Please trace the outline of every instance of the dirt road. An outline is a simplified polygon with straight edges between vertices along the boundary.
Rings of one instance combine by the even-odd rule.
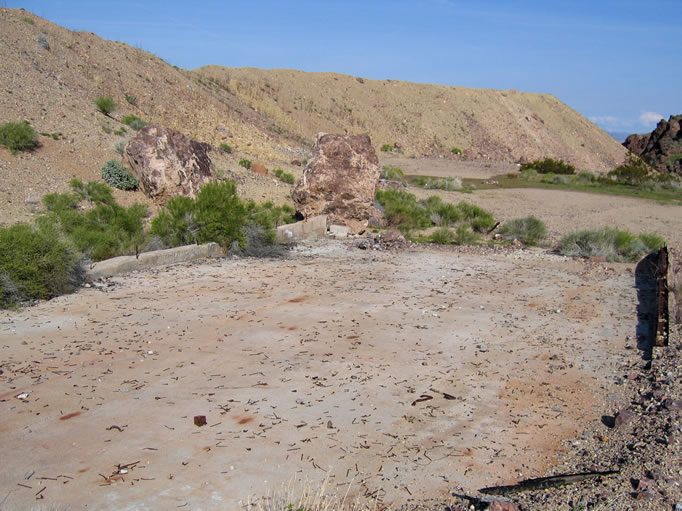
[[[327,476],[330,490],[353,497],[366,495],[386,503],[402,504],[425,499],[445,499],[453,486],[470,490],[543,475],[562,454],[562,442],[600,418],[613,387],[612,371],[637,350],[626,350],[636,326],[632,265],[593,264],[530,251],[494,250],[484,256],[463,250],[360,251],[347,241],[301,247],[286,260],[225,259],[116,277],[108,289],[89,288],[18,312],[0,312],[0,453],[0,496],[6,509],[55,506],[74,509],[239,509],[249,498],[253,503],[295,478],[317,484]],[[193,417],[205,414],[207,426],[195,426]]]

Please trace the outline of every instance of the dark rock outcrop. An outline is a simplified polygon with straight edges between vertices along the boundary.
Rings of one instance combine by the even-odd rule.
[[[164,203],[171,197],[179,194],[195,197],[204,184],[215,179],[212,162],[209,155],[211,145],[196,141],[177,131],[157,125],[149,125],[140,130],[135,138],[131,139],[125,147],[125,155],[134,175],[139,179],[142,191],[149,197],[160,203]]]
[[[369,218],[378,214],[374,207],[374,200],[377,183],[380,173],[377,156],[368,135],[337,135],[320,133],[313,147],[313,155],[302,176],[293,189],[292,196],[297,209],[306,218],[318,215],[327,215],[329,224],[345,225],[350,228],[351,233],[358,233],[367,226]]]
[[[660,170],[682,176],[682,133],[680,126],[682,115],[671,116],[668,120],[661,120],[654,131],[649,134],[639,135],[635,134],[628,136],[623,145],[629,150]]]

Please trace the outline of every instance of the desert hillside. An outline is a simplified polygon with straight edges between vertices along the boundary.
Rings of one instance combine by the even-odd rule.
[[[144,51],[119,42],[104,40],[92,33],[70,31],[21,9],[0,8],[0,121],[29,121],[39,134],[41,146],[33,152],[14,155],[0,147],[0,225],[31,219],[43,194],[67,189],[70,178],[98,179],[103,162],[120,158],[115,149],[135,134],[120,122],[126,114],[176,129],[211,145],[229,144],[234,150],[231,156],[218,156],[217,169],[237,172],[239,158],[258,159],[271,168],[275,166],[300,174],[290,163],[293,159],[305,159],[314,136],[318,131],[359,133],[368,131],[376,147],[396,143],[405,156],[453,157],[451,147],[462,148],[466,157],[510,162],[547,156],[562,158],[582,168],[603,172],[623,160],[625,149],[607,134],[552,96],[508,91],[481,90],[385,80],[377,81],[327,73],[208,67],[193,71],[179,69]],[[99,96],[112,96],[119,107],[108,117],[98,112],[93,102]],[[146,201],[140,192],[116,193],[120,202]],[[262,197],[255,181],[248,191],[257,200]],[[272,186],[271,180],[263,179],[262,186]]]
[[[583,169],[598,171],[609,170],[622,161],[625,152],[613,138],[552,95],[423,84],[392,80],[377,81],[332,73],[309,73],[291,70],[234,69],[208,65],[195,71],[227,89],[273,120],[283,133],[309,139],[319,131],[347,133],[369,133],[377,147],[387,144],[395,144],[406,154],[420,156],[439,156],[448,154],[453,146],[462,149],[467,157],[506,161],[531,160],[548,156],[564,159]]]

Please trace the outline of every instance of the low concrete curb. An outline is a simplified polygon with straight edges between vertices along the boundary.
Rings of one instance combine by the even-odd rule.
[[[98,262],[92,265],[90,269],[86,272],[85,279],[88,282],[137,270],[145,269],[190,261],[196,259],[210,257],[219,257],[225,255],[218,243],[209,243],[202,245],[192,245],[142,253],[137,256],[122,256]]]

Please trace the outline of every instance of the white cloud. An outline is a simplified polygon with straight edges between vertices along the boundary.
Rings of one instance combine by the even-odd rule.
[[[655,112],[646,111],[642,111],[639,118],[641,123],[644,125],[650,125],[657,124],[664,117],[660,114]]]
[[[616,117],[607,115],[601,116],[590,116],[589,119],[590,121],[607,130],[616,130],[627,129],[632,127],[634,123],[630,121],[621,119]]]

